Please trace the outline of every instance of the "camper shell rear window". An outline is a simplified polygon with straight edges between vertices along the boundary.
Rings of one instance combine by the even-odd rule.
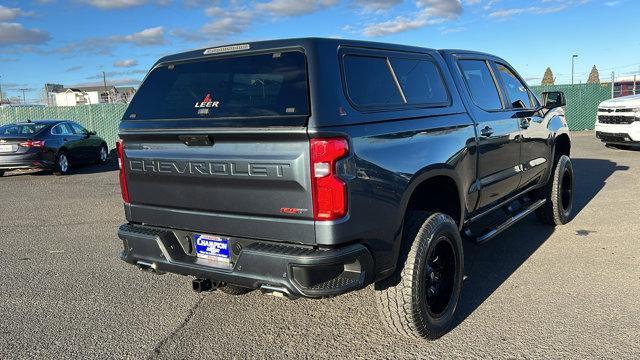
[[[151,71],[134,97],[124,116],[124,120],[173,120],[188,119],[249,118],[303,116],[309,116],[309,96],[306,57],[302,51],[293,51],[274,52],[219,58],[209,58],[195,61],[160,64]]]

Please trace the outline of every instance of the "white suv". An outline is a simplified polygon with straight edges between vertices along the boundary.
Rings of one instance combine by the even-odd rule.
[[[596,137],[606,144],[627,146],[628,145],[640,146],[640,94],[612,99],[602,102],[598,108],[597,117],[595,125]]]

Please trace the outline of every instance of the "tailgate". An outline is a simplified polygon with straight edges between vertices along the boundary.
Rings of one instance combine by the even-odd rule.
[[[314,243],[313,209],[310,183],[309,144],[304,128],[298,131],[285,133],[265,131],[251,134],[238,134],[178,135],[154,139],[153,136],[135,137],[124,137],[125,167],[130,199],[130,221],[215,234],[305,243]],[[203,139],[209,139],[210,145],[202,145]],[[188,145],[189,138],[193,141],[197,145]]]
[[[310,113],[305,53],[301,48],[208,56],[194,60],[159,62],[148,75],[129,106],[120,127],[120,135],[124,142],[125,166],[130,201],[128,218],[135,222],[213,234],[313,244],[315,239],[310,181],[309,146],[306,123]]]

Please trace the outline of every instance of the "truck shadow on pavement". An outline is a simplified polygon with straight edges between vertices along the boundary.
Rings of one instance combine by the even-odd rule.
[[[118,163],[117,158],[111,157],[107,163],[98,165],[88,165],[75,167],[71,169],[71,176],[78,174],[93,174],[97,173],[110,172],[118,170]]]
[[[554,228],[541,223],[532,215],[489,242],[483,245],[477,245],[468,241],[464,243],[465,261],[465,280],[454,327],[458,326],[469,316],[503,284],[543,243],[553,235]],[[603,188],[608,178],[617,171],[627,171],[629,166],[620,166],[616,163],[608,160],[596,159],[572,159],[575,177],[574,207],[573,212],[576,217]]]

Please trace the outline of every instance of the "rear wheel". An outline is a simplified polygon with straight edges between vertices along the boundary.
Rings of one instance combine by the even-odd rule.
[[[4,175],[5,171],[4,170],[0,170],[0,177],[2,177]]]
[[[230,295],[243,295],[248,293],[252,291],[252,289],[242,287],[234,285],[228,284],[226,284],[226,285],[218,287],[218,290]]]
[[[413,338],[437,339],[446,333],[451,327],[460,296],[463,279],[463,252],[462,241],[456,224],[450,216],[439,213],[416,212],[409,215],[405,221],[405,230],[398,272],[387,279],[376,284],[376,303],[382,321],[391,332]]]
[[[571,218],[573,204],[574,190],[574,175],[571,161],[568,156],[563,155],[558,158],[551,177],[548,184],[541,190],[541,197],[547,200],[545,204],[535,212],[541,222],[551,225],[562,225],[568,223]]]
[[[69,173],[69,169],[70,165],[68,160],[67,153],[63,151],[59,152],[59,153],[56,158],[56,162],[54,172],[55,175],[66,175]]]
[[[98,152],[98,157],[96,161],[97,164],[105,164],[108,160],[108,150],[106,146],[107,145],[102,144]]]

